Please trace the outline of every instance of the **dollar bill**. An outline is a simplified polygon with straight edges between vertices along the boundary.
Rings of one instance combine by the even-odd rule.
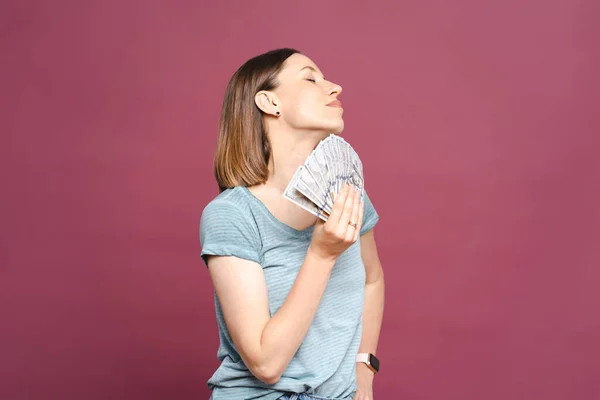
[[[333,205],[333,196],[331,193],[328,174],[329,176],[327,165],[322,157],[322,152],[313,152],[304,164],[306,169],[319,187],[320,191],[325,197],[327,205],[331,208]]]
[[[310,172],[305,166],[301,166],[298,179],[296,183],[296,188],[304,195],[312,201],[320,209],[324,210],[330,214],[331,212],[331,207],[327,201],[327,196],[325,192],[321,190],[321,189]]]
[[[309,199],[301,193],[296,189],[296,185],[298,181],[302,167],[297,169],[297,170],[283,193],[283,197],[291,201],[305,210],[318,217],[327,222],[328,215],[320,209]]]
[[[338,135],[331,134],[317,144],[302,166],[298,168],[284,193],[284,197],[324,220],[328,217],[331,212],[337,195],[345,183],[349,183],[361,190],[361,194],[364,199],[364,184],[363,165],[357,153],[351,145]]]

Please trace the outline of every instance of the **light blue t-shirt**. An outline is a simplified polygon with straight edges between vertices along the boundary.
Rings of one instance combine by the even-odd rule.
[[[332,271],[325,291],[315,316],[306,336],[278,382],[272,385],[266,384],[255,377],[245,365],[235,347],[227,329],[216,292],[214,296],[220,343],[217,354],[221,364],[208,382],[214,400],[229,400],[248,399],[275,400],[287,392],[304,393],[328,399],[342,399],[352,395],[356,389],[355,374],[355,360],[361,341],[365,283],[366,275],[361,256],[360,239],[340,255]],[[262,266],[267,286],[270,316],[274,315],[284,302],[304,261],[311,239],[314,225],[302,231],[295,229],[275,218],[263,203],[245,187],[238,186],[222,192],[204,208],[200,222],[200,240],[202,247],[201,256],[206,264],[206,255],[226,255],[254,261]],[[365,208],[361,235],[373,228],[380,218],[364,190]]]

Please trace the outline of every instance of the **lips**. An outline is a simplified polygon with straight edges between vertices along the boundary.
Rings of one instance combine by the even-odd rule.
[[[326,105],[326,106],[333,107],[337,107],[342,108],[342,103],[338,100],[334,100]]]

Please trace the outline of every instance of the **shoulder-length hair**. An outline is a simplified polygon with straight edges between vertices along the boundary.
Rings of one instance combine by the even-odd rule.
[[[214,160],[214,174],[219,187],[219,192],[237,186],[251,186],[265,182],[268,178],[268,165],[271,155],[271,149],[263,119],[263,113],[255,103],[255,96],[258,91],[275,89],[279,84],[277,77],[288,57],[300,51],[289,48],[283,48],[270,51],[250,59],[245,63],[234,73],[227,86],[221,112],[219,127],[219,133]]]

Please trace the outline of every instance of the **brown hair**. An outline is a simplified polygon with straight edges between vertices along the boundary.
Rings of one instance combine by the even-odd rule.
[[[275,89],[279,84],[277,77],[286,59],[299,51],[289,48],[283,48],[270,51],[250,59],[245,63],[234,73],[227,86],[221,112],[219,127],[219,134],[214,161],[214,174],[221,192],[228,188],[236,186],[250,186],[265,182],[268,178],[268,164],[271,154],[271,149],[263,119],[263,113],[256,105],[254,99],[257,92],[264,90],[268,91]]]

